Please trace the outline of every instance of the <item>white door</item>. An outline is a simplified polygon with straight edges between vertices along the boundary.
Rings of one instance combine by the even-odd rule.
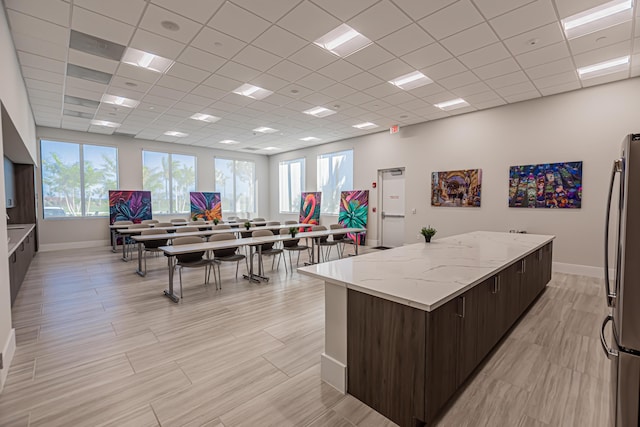
[[[382,238],[381,245],[391,247],[396,247],[404,245],[405,223],[405,183],[404,168],[379,171],[381,187],[382,202],[381,209],[381,234]]]

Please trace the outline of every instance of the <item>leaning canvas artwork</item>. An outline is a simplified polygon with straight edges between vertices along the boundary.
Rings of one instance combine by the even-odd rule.
[[[510,167],[509,176],[510,181],[509,194],[509,207],[544,208],[580,208],[582,195],[582,162],[551,163]]]
[[[482,169],[472,169],[470,170],[460,170],[437,172],[432,172],[431,201],[432,206],[447,207],[480,207],[481,203],[481,187]]]
[[[135,223],[139,223],[144,220],[152,219],[151,191],[137,191],[109,190],[109,201],[110,225],[117,221],[122,221],[127,220]]]
[[[317,225],[319,224],[320,216],[321,198],[322,192],[302,192],[301,195],[301,205],[299,219],[300,223]]]
[[[368,200],[369,190],[354,190],[352,191],[345,191],[341,192],[341,196],[338,222],[348,228],[366,228],[368,217]],[[359,233],[357,242],[360,246],[365,244],[366,233]],[[355,235],[349,233],[348,237],[355,239]]]
[[[222,220],[221,202],[221,196],[219,192],[190,192],[191,219],[194,220],[201,218],[208,221],[216,219],[218,220]]]

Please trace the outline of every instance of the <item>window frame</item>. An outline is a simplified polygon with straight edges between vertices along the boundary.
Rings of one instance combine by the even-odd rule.
[[[61,140],[54,138],[38,137],[38,145],[40,165],[39,169],[42,210],[41,215],[41,219],[45,221],[71,220],[91,218],[109,218],[109,211],[107,210],[106,215],[87,215],[86,210],[86,195],[84,149],[85,146],[110,148],[115,150],[115,176],[116,188],[119,188],[119,147],[115,145],[107,144],[90,143],[73,140]],[[45,183],[43,153],[42,146],[44,142],[48,142],[64,144],[72,144],[78,146],[79,154],[78,159],[79,165],[83,166],[79,167],[80,183],[80,197],[81,215],[68,215],[57,217],[45,217],[45,201],[45,194],[44,187]],[[107,188],[106,197],[108,201],[109,193]]]
[[[321,182],[320,175],[321,171],[320,162],[323,158],[329,159],[330,175],[330,182],[334,181],[333,187],[335,190],[335,172],[333,169],[333,158],[340,154],[350,152],[351,162],[351,181],[353,187],[355,161],[354,163],[354,148],[349,148],[336,151],[318,154],[316,164],[316,187],[318,192],[322,192],[321,215],[335,216],[339,216],[339,198],[336,205],[338,207],[338,211],[334,212],[328,212],[323,208],[329,204],[324,202],[327,201],[329,195],[324,192],[321,186]],[[350,189],[344,189],[341,191],[347,191]]]
[[[279,213],[284,214],[295,214],[299,212],[299,208],[291,207],[290,210],[284,211],[281,208],[281,198],[282,198],[280,178],[280,170],[281,166],[286,165],[287,167],[287,187],[290,204],[288,205],[293,206],[294,201],[291,189],[291,165],[295,163],[301,163],[300,180],[300,185],[301,193],[305,191],[306,173],[306,157],[293,159],[280,161],[278,165],[279,200],[278,201]]]
[[[168,179],[168,188],[169,192],[168,196],[169,206],[169,212],[163,213],[156,212],[157,215],[182,215],[191,213],[189,212],[177,212],[174,205],[173,182],[173,168],[172,155],[193,157],[194,161],[194,192],[198,190],[198,171],[197,173],[198,156],[182,152],[169,152],[151,149],[147,149],[143,148],[141,157],[142,163],[142,172],[144,169],[145,164],[144,153],[149,152],[160,154],[168,155],[169,172]],[[143,172],[142,187],[142,191],[152,191],[145,189],[144,174]],[[153,193],[152,195],[152,204],[153,202]]]
[[[216,179],[216,174],[217,170],[216,165],[216,160],[220,160],[233,162],[232,176],[233,190],[232,204],[233,210],[225,209],[225,203],[222,203],[222,213],[234,214],[245,213],[236,211],[237,201],[238,200],[236,183],[237,177],[237,162],[247,162],[253,164],[253,179],[252,181],[253,193],[251,197],[253,211],[246,213],[252,214],[256,214],[258,210],[257,207],[257,184],[256,163],[254,160],[237,158],[231,158],[216,156],[213,157],[214,174],[214,191],[221,193],[221,200],[223,197],[222,190],[218,189],[218,183]]]

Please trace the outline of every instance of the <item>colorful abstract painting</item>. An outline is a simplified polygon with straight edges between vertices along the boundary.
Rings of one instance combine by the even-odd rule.
[[[301,195],[301,205],[299,219],[299,223],[319,225],[322,192],[303,192]],[[304,231],[302,227],[300,231]]]
[[[509,207],[536,208],[580,208],[582,195],[582,161],[574,162],[540,164],[510,167],[509,177],[510,181],[509,194]]]
[[[366,228],[368,219],[368,190],[356,190],[352,191],[345,191],[341,192],[339,215],[338,222],[344,226],[350,228]],[[366,237],[366,232],[358,234],[357,244],[364,245]],[[347,236],[355,241],[356,235],[348,233]]]
[[[152,219],[151,191],[135,191],[109,190],[109,201],[110,225],[117,221],[123,221],[127,220],[135,223],[139,223],[144,220]]]
[[[431,205],[445,207],[480,207],[481,203],[481,187],[482,169],[472,169],[470,170],[461,170],[438,172],[432,172],[431,199]]]
[[[195,221],[198,217],[208,221],[216,219],[222,220],[221,200],[221,196],[219,192],[190,192],[191,219]]]

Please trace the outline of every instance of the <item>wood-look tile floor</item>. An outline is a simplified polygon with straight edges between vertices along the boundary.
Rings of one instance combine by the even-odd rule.
[[[4,390],[0,396],[0,426],[212,426],[393,426],[391,422],[350,396],[344,396],[319,379],[319,360],[324,338],[324,295],[322,282],[294,273],[285,273],[282,264],[279,271],[267,271],[271,281],[255,285],[234,277],[235,265],[224,265],[222,291],[216,291],[214,284],[204,286],[202,269],[184,270],[184,298],[178,305],[161,296],[167,280],[166,260],[162,257],[148,259],[148,275],[143,278],[134,273],[136,261],[125,263],[107,248],[39,253],[35,258],[12,311],[18,346]],[[599,280],[556,273],[545,292],[488,358],[436,424],[440,426],[606,426],[608,421],[609,365],[599,346],[599,325],[606,310]]]

